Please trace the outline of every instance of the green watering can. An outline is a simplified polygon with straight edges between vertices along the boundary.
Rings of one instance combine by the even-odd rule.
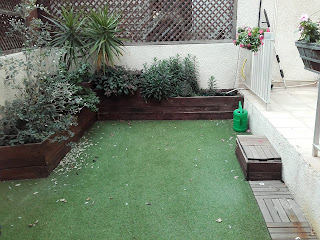
[[[239,102],[239,108],[235,110],[234,109],[233,116],[233,129],[238,132],[246,132],[248,128],[248,111],[244,109],[242,109],[242,105],[240,100]]]

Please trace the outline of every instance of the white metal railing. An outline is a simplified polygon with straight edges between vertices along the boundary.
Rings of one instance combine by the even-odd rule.
[[[274,33],[270,32],[264,32],[264,44],[260,50],[257,54],[252,53],[252,54],[249,72],[247,72],[245,84],[246,86],[266,103],[267,107],[270,100],[270,96],[272,79],[272,60],[274,52]]]
[[[316,116],[315,121],[315,125],[313,141],[312,156],[317,157],[318,155],[318,151],[320,151],[319,139],[320,139],[320,104],[320,85],[318,81],[318,90],[317,103]]]

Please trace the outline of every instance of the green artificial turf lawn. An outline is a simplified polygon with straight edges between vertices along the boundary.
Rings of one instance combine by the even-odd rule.
[[[1,239],[48,239],[52,240],[61,239],[184,239],[212,239],[259,240],[270,239],[265,223],[248,184],[244,178],[234,153],[236,133],[232,129],[232,121],[167,121],[97,122],[73,150],[64,161],[64,165],[59,167],[46,179],[0,182],[0,211]],[[216,222],[220,218],[222,222]]]

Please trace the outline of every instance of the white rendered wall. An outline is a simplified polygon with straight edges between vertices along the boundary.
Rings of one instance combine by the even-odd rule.
[[[5,81],[6,73],[5,75],[5,70],[0,68],[0,105],[4,105],[5,101],[9,101],[15,99],[18,92],[17,90],[13,90],[10,86],[6,85],[4,81]],[[17,53],[11,54],[7,56],[3,56],[0,58],[5,58],[5,57],[9,58],[18,59],[24,59],[24,55],[20,52],[21,53]],[[18,74],[17,77],[18,82],[22,80],[23,76],[23,74]]]
[[[294,42],[300,38],[297,30],[300,16],[305,13],[311,16],[312,20],[317,21],[320,19],[320,0],[263,0],[262,3],[261,20],[265,21],[263,9],[266,9],[271,26],[271,31],[275,33],[275,49],[280,58],[280,63],[285,75],[285,81],[314,81],[318,79],[318,75],[304,69],[304,66]],[[260,0],[238,0],[238,15],[237,26],[257,26],[258,22],[258,15]],[[274,57],[273,66],[273,81],[282,81],[279,71],[279,67]],[[241,67],[244,59],[246,58],[246,54],[240,54],[239,66]],[[236,79],[241,81],[241,76],[239,71]],[[267,28],[266,24],[261,24],[261,27]]]
[[[241,72],[242,64],[250,52],[235,46],[231,43],[225,43],[187,44],[149,45],[127,46],[125,48],[124,56],[120,58],[118,64],[127,66],[134,69],[142,69],[144,63],[148,63],[152,62],[154,57],[161,59],[179,54],[183,57],[189,54],[196,56],[199,68],[200,83],[201,87],[206,88],[208,80],[211,75],[216,77],[218,88],[230,88],[237,87],[238,83],[242,81]],[[296,31],[299,20],[298,20],[302,13],[307,13],[311,15],[316,11],[320,9],[320,0],[288,0],[284,1],[276,0],[263,0],[263,4],[262,9],[266,9],[268,13],[271,25],[271,30],[275,32],[275,41],[277,53],[280,57],[282,69],[284,70],[286,80],[305,81],[313,81],[317,79],[318,75],[305,70],[294,43],[299,37]],[[260,0],[238,0],[237,9],[237,26],[257,26],[258,20],[259,4]],[[3,85],[3,79],[4,75],[0,72],[0,105],[6,100],[12,99],[14,94]],[[278,66],[276,60],[273,61],[273,80],[281,81]],[[316,21],[320,16],[320,11],[311,17]],[[264,17],[262,13],[262,21]]]
[[[237,50],[232,43],[213,43],[211,44],[187,44],[165,45],[152,45],[130,46],[126,46],[124,55],[117,64],[125,65],[133,69],[143,69],[143,65],[146,63],[152,63],[154,58],[161,59],[168,58],[177,54],[179,54],[182,58],[189,54],[196,56],[197,64],[199,71],[200,84],[202,88],[207,88],[210,76],[215,76],[217,82],[218,88],[234,88],[237,63]]]
[[[33,60],[33,68],[35,72],[43,71],[47,73],[53,73],[58,70],[59,65],[58,56],[60,56],[60,51],[57,49],[50,49],[53,51],[46,51],[36,50],[32,52],[30,56]],[[11,85],[5,84],[6,73],[4,68],[2,66],[0,69],[0,105],[4,105],[5,101],[10,101],[18,97],[21,93],[17,89],[13,89]],[[21,52],[3,56],[0,57],[0,60],[6,59],[11,60],[17,61],[18,60],[23,62],[24,64],[16,66],[17,74],[15,80],[14,78],[15,85],[19,85],[26,76],[26,72],[24,70],[26,59],[25,55]],[[10,66],[3,66],[9,70]]]

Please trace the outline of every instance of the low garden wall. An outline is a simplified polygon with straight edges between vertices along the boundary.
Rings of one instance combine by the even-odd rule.
[[[152,100],[145,100],[139,91],[132,95],[127,95],[115,97],[106,97],[101,93],[99,93],[100,98],[100,102],[98,114],[98,120],[186,120],[209,119],[232,119],[234,110],[238,108],[239,101],[243,102],[243,96],[239,94],[232,96],[208,96],[186,97],[178,97],[160,101]]]
[[[78,116],[78,125],[74,126],[70,129],[75,135],[66,141],[58,142],[52,142],[49,140],[43,141],[42,143],[18,145],[14,146],[4,146],[0,147],[0,180],[21,179],[28,179],[46,177],[48,176],[70,150],[71,148],[68,143],[79,140],[83,135],[92,125],[96,119],[96,112],[92,112],[87,109],[83,109]]]

